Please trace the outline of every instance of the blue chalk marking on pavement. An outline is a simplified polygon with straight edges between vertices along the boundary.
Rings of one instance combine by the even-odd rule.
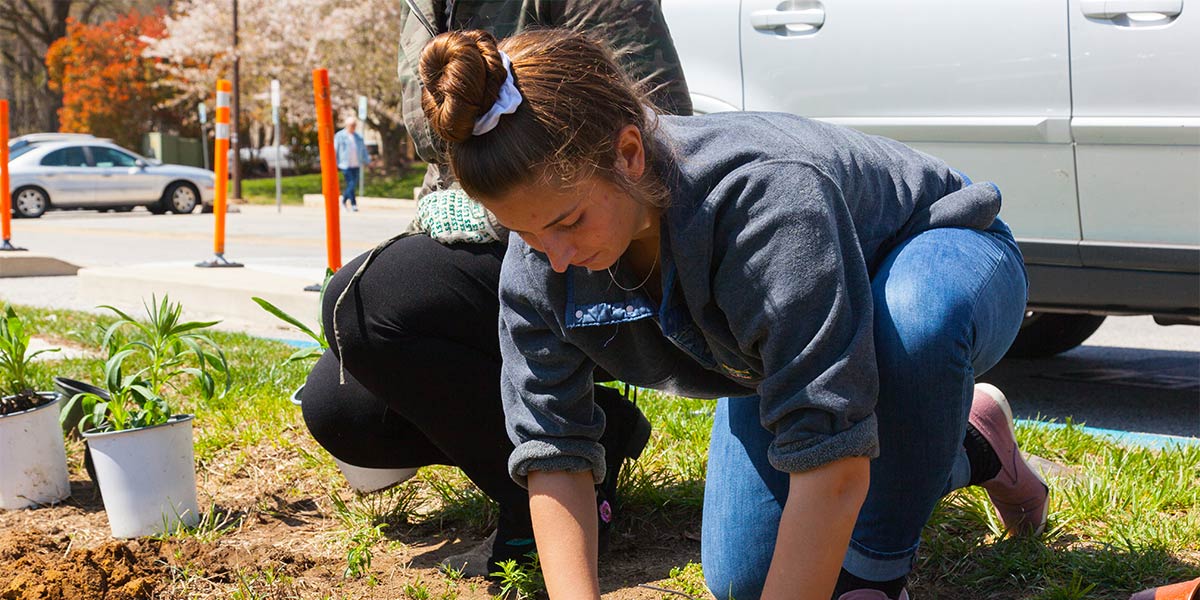
[[[1095,436],[1108,438],[1122,444],[1139,446],[1156,449],[1165,449],[1175,446],[1200,446],[1200,438],[1138,432],[1133,432],[1085,426],[1076,426],[1080,431]],[[1066,424],[1025,419],[1017,419],[1017,424],[1043,428],[1058,429],[1069,427]]]
[[[261,338],[286,344],[293,347],[302,348],[317,347],[318,345],[315,341],[309,340],[298,340],[279,338]]]

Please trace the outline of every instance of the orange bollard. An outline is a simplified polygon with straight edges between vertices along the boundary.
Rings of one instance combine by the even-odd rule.
[[[322,184],[326,216],[327,256],[328,268],[333,272],[341,268],[340,215],[337,202],[338,196],[338,175],[333,142],[334,134],[328,73],[326,69],[314,69],[313,74],[313,86],[318,125],[319,145],[321,162]]]
[[[11,232],[12,200],[10,183],[8,142],[9,138],[9,105],[7,100],[0,98],[0,141],[2,145],[0,149],[0,251],[13,251],[25,249],[14,247],[11,243]]]
[[[230,102],[232,87],[231,81],[221,79],[217,83],[215,119],[215,142],[214,157],[215,193],[213,210],[214,218],[214,257],[210,260],[197,263],[196,267],[243,267],[241,263],[231,262],[225,258],[225,230],[227,207],[228,177],[228,152],[230,144]]]

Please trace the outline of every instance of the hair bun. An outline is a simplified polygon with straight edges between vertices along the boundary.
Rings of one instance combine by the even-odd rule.
[[[460,143],[470,139],[476,120],[490,109],[497,100],[507,74],[494,35],[482,30],[444,32],[432,39],[422,51],[419,66],[419,72],[423,86],[421,102],[423,110],[434,132],[447,142]]]

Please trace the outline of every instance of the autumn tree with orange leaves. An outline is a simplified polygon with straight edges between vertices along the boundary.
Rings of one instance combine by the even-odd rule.
[[[60,130],[64,132],[81,132],[109,138],[126,147],[139,148],[143,134],[164,122],[177,123],[179,118],[164,106],[174,93],[173,88],[159,83],[164,76],[157,67],[158,59],[143,56],[143,51],[151,41],[162,38],[165,33],[163,13],[141,14],[135,10],[114,20],[92,25],[69,21],[67,35],[51,45],[46,56],[51,89],[63,94],[63,105],[59,112]]]

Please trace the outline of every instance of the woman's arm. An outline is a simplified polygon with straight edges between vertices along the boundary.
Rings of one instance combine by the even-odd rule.
[[[780,522],[776,545],[762,598],[766,600],[801,599],[827,600],[832,595],[855,522],[869,486],[869,460],[863,456],[842,459],[810,471],[791,474],[789,493]]]
[[[592,472],[532,471],[528,475],[531,515],[540,560],[548,593],[553,600],[591,600],[600,598],[597,571],[597,522]]]

